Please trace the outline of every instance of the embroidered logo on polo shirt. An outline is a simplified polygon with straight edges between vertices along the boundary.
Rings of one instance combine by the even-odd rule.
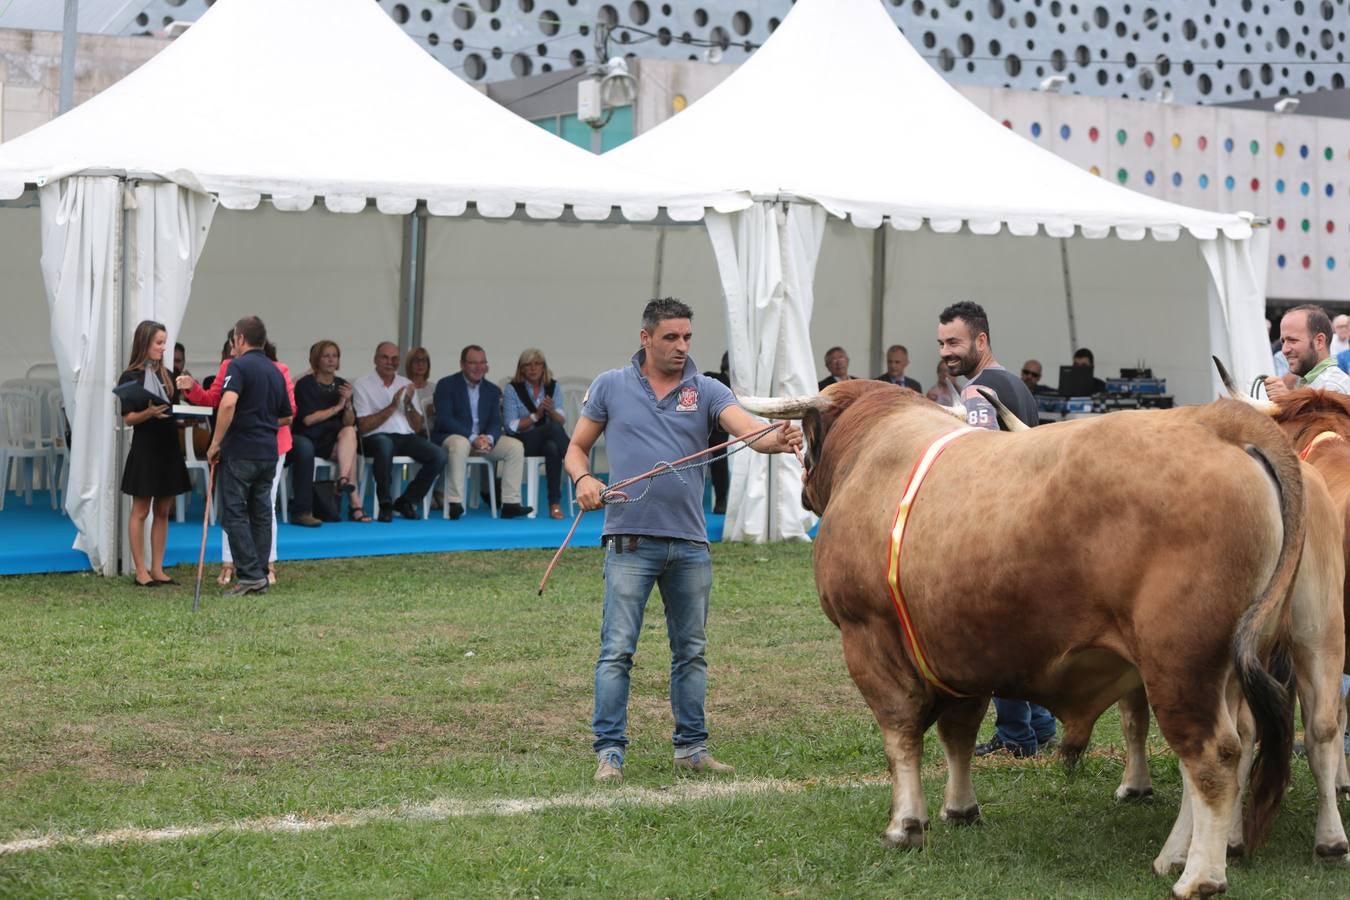
[[[692,386],[686,386],[680,389],[676,411],[684,412],[697,411],[698,407],[698,393],[696,388]]]

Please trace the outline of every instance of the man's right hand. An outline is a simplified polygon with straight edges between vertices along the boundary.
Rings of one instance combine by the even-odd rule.
[[[604,482],[594,475],[587,474],[578,481],[575,486],[577,502],[584,511],[590,511],[602,508],[601,492],[606,486]]]
[[[1266,391],[1269,399],[1274,402],[1279,402],[1289,395],[1291,387],[1289,381],[1298,378],[1292,374],[1281,377],[1269,377],[1264,380]]]

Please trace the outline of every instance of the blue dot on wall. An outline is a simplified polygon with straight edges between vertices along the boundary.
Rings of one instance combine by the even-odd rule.
[[[1182,175],[1178,172],[1174,172],[1171,179],[1173,186],[1180,187],[1182,183]]]
[[[1154,184],[1155,178],[1155,173],[1151,170],[1147,170],[1144,177],[1145,182],[1148,186]]]
[[[1325,185],[1324,192],[1326,197],[1330,198],[1334,196],[1334,188],[1332,184],[1328,183],[1329,184]]]
[[[1309,154],[1309,149],[1307,145],[1301,145],[1299,151],[1300,157],[1306,159]]]
[[[1300,185],[1300,193],[1304,196],[1308,196],[1310,192],[1310,184],[1307,182],[1302,182]]]
[[[1235,180],[1233,176],[1229,175],[1224,179],[1224,185],[1227,190],[1233,190],[1235,186]]]
[[[1326,260],[1326,268],[1329,270],[1335,270],[1335,259],[1332,257],[1328,257]]]
[[[1039,138],[1042,129],[1038,122],[1033,122],[1030,127],[1030,132],[1033,138]]]
[[[1071,131],[1070,127],[1066,124],[1061,126],[1060,131],[1060,135],[1062,139],[1067,140],[1071,137]]]
[[[1225,152],[1231,153],[1234,148],[1234,142],[1232,138],[1226,138],[1223,145]]]
[[[1198,184],[1201,189],[1207,189],[1209,182],[1209,177],[1205,174],[1201,174],[1198,179]]]
[[[1285,190],[1285,181],[1282,179],[1277,179],[1275,184],[1275,188],[1277,192],[1282,194]]]
[[[1286,258],[1283,254],[1277,255],[1277,266],[1280,268],[1284,268],[1286,265]]]

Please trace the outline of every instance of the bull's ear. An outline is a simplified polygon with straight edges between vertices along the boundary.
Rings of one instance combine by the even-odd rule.
[[[801,423],[805,447],[804,460],[805,470],[809,473],[813,469],[825,436],[827,429],[821,414],[818,410],[812,407],[805,410]]]

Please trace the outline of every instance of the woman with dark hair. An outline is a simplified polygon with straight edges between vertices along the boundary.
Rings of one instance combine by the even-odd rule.
[[[336,490],[349,496],[349,519],[364,523],[374,521],[365,512],[355,490],[356,474],[357,439],[351,385],[336,374],[340,366],[340,348],[335,341],[321,340],[311,346],[309,359],[312,371],[295,384],[296,416],[293,428],[295,445],[291,461],[293,466],[308,467],[312,474],[314,458],[328,459],[336,463],[338,472]],[[311,484],[298,469],[292,473],[298,499],[304,483]]]
[[[423,421],[423,433],[429,437],[430,423],[435,422],[434,397],[436,382],[429,379],[431,365],[428,351],[423,347],[418,346],[409,351],[405,361],[405,376],[411,381],[417,397],[421,403],[424,412]]]
[[[551,372],[541,351],[535,348],[527,348],[519,358],[516,372],[504,394],[504,427],[524,444],[525,456],[544,457],[550,518],[562,520],[561,499],[562,460],[568,446],[569,437],[564,427],[566,423],[563,393]]]
[[[143,409],[130,411],[123,403],[123,422],[133,427],[133,438],[122,477],[121,490],[132,497],[129,532],[136,584],[142,587],[156,587],[162,584],[177,584],[162,570],[168,523],[175,497],[190,490],[191,486],[183,456],[178,443],[178,428],[170,413],[176,390],[164,365],[168,331],[162,323],[146,320],[138,324],[133,336],[129,366],[119,379],[119,384],[140,384],[156,399]],[[153,511],[150,565],[144,558],[145,519]]]

